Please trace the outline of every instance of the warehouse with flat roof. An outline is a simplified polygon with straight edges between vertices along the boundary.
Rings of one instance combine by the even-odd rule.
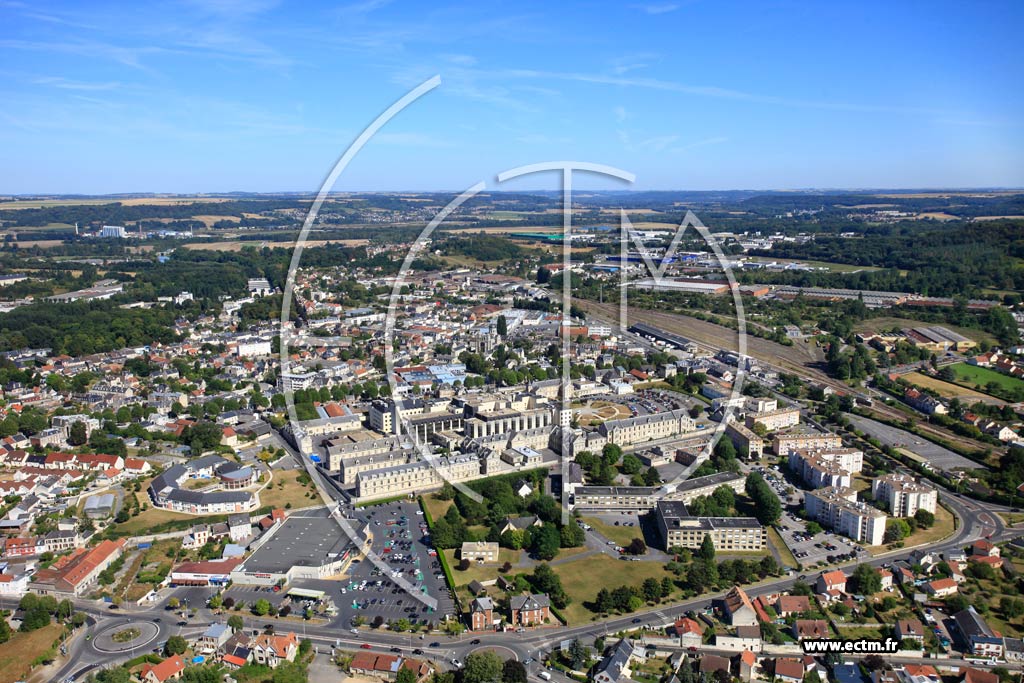
[[[341,573],[356,549],[347,535],[336,520],[326,517],[302,517],[290,516],[269,531],[249,558],[230,573],[233,582],[243,584],[273,585],[281,581],[289,582],[299,578],[327,578]],[[349,522],[359,538],[363,534],[354,522]]]

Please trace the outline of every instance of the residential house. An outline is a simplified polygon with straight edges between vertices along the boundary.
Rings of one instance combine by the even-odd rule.
[[[470,629],[474,631],[493,629],[494,625],[493,611],[494,607],[491,599],[487,597],[477,597],[472,602],[470,608]]]
[[[745,625],[757,625],[757,615],[748,595],[738,586],[734,586],[726,595],[723,600],[723,606],[729,624],[734,626]]]
[[[776,658],[774,665],[774,676],[782,683],[802,683],[804,674],[804,666],[798,659],[792,658]]]
[[[975,556],[996,557],[1000,556],[1000,548],[987,539],[979,539],[972,544],[971,549],[971,555]]]
[[[999,676],[991,671],[981,670],[970,667],[966,667],[962,670],[961,683],[999,683]]]
[[[628,639],[623,638],[616,645],[597,665],[593,678],[594,683],[615,683],[628,682],[630,678],[630,664],[635,650]]]
[[[252,656],[255,663],[275,668],[283,661],[293,661],[298,651],[298,639],[293,631],[286,635],[268,634],[262,634],[255,639],[252,648]]]
[[[228,519],[229,535],[230,540],[235,543],[240,543],[246,540],[251,536],[252,530],[252,526],[249,516],[244,514],[230,515]]]
[[[824,639],[830,637],[828,621],[820,619],[798,619],[794,622],[793,629],[793,636],[799,640],[807,638],[812,639]]]
[[[760,627],[756,625],[742,625],[735,627],[735,634],[716,634],[714,642],[716,648],[728,650],[740,651],[761,652],[763,648],[763,642],[760,631]]]
[[[750,683],[754,676],[757,662],[757,658],[755,654],[747,649],[740,653],[739,662],[739,678],[746,683]]]
[[[958,584],[952,578],[940,578],[929,582],[924,585],[925,592],[937,599],[945,598],[958,592]]]
[[[402,665],[402,657],[390,654],[378,654],[370,652],[358,652],[352,659],[349,666],[350,672],[355,675],[359,675],[391,681],[395,680]]]
[[[907,664],[902,669],[896,671],[904,683],[941,683],[941,678],[936,670],[933,666],[925,664],[921,665],[913,664]]]
[[[917,619],[899,619],[896,624],[895,631],[896,637],[902,642],[906,640],[915,641],[921,644],[924,640],[925,634],[925,628],[921,621]]]
[[[815,586],[818,593],[829,593],[834,591],[840,593],[846,593],[847,576],[841,569],[821,573],[816,581]]]
[[[221,647],[221,660],[228,668],[235,669],[245,665],[251,659],[252,653],[251,649],[252,639],[244,630],[233,634]]]
[[[709,655],[704,655],[700,658],[699,669],[700,674],[711,676],[720,670],[730,674],[731,664],[730,659],[717,655]]]
[[[701,645],[703,641],[703,634],[704,630],[700,623],[695,620],[688,617],[683,617],[676,620],[674,624],[674,630],[679,639],[681,647],[697,647]]]
[[[185,668],[185,664],[179,655],[175,655],[155,664],[145,663],[139,673],[140,680],[144,683],[165,683],[165,681],[176,680],[180,678]]]
[[[229,640],[232,635],[231,628],[224,623],[212,623],[197,640],[195,647],[196,651],[206,654],[216,652]]]
[[[810,600],[808,596],[796,595],[784,595],[777,598],[774,608],[777,614],[782,617],[787,617],[796,614],[805,613],[811,611]]]
[[[515,596],[510,599],[510,623],[514,626],[531,626],[543,624],[550,620],[550,598],[545,594],[528,594]]]
[[[966,609],[956,613],[952,617],[955,629],[963,640],[971,655],[994,657],[1001,657],[1003,653],[1003,640],[971,606]]]

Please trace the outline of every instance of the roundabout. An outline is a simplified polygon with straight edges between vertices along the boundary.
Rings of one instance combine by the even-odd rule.
[[[123,621],[107,627],[95,635],[92,641],[92,646],[98,651],[104,653],[121,653],[134,650],[144,646],[156,639],[160,632],[157,624],[147,621]]]
[[[512,648],[504,645],[499,645],[481,644],[465,654],[471,654],[489,651],[499,656],[502,660],[513,659],[517,661],[521,661],[520,654]]]

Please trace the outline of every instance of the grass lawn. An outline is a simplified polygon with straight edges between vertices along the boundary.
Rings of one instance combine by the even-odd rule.
[[[438,500],[435,495],[431,494],[422,497],[424,505],[432,520],[435,521],[443,517],[446,513],[449,507],[454,504],[454,501],[448,500]]]
[[[615,526],[606,523],[597,518],[591,517],[581,517],[582,521],[592,526],[596,531],[609,540],[613,541],[622,546],[626,546],[635,538],[643,538],[643,533],[639,526]]]
[[[16,632],[9,641],[0,645],[0,683],[12,683],[25,679],[29,672],[30,663],[38,656],[47,651],[60,635],[62,626],[54,623],[46,627],[27,633]]]
[[[774,527],[768,527],[767,532],[769,543],[773,545],[778,552],[782,564],[795,569],[800,565],[790,550]]]
[[[952,513],[940,504],[936,507],[935,522],[930,529],[917,529],[908,537],[904,539],[904,547],[908,548],[926,544],[933,544],[951,535],[955,529],[955,518]],[[887,544],[875,546],[868,546],[868,552],[874,555],[880,554],[891,550]]]
[[[296,480],[302,475],[307,473],[303,470],[291,469],[293,470],[274,470],[272,482],[260,492],[260,506],[270,506],[277,508],[284,508],[287,503],[291,503],[292,507],[297,508],[304,507],[321,502],[317,496],[312,499],[306,497],[307,493],[316,489],[311,484],[303,485]],[[283,481],[284,487],[279,486]]]
[[[843,639],[872,639],[877,640],[885,637],[881,628],[875,627],[860,626],[853,624],[846,626],[841,622],[837,622],[839,634]]]
[[[514,565],[518,562],[521,551],[502,548],[499,551],[499,559],[497,563],[479,565],[472,561],[470,568],[464,571],[458,569],[459,560],[457,557],[458,551],[454,549],[443,550],[452,570],[452,574],[457,587],[461,588],[476,580],[483,582],[496,579],[500,575],[499,568],[507,561]],[[513,573],[519,570],[513,569]]]
[[[639,586],[646,578],[655,578],[659,580],[666,576],[672,576],[664,567],[663,563],[650,561],[630,562],[615,560],[606,555],[588,556],[575,561],[550,566],[560,578],[563,586],[571,601],[567,608],[561,611],[571,625],[590,622],[598,616],[586,608],[583,603],[593,601],[601,588],[613,589],[622,585]]]
[[[175,521],[188,522],[188,526],[201,523],[203,518],[157,508],[151,507],[121,524],[116,525],[117,530],[128,535],[145,533],[157,525]]]
[[[858,492],[871,489],[871,482],[865,477],[860,474],[856,474],[851,483],[854,490]]]
[[[991,382],[1008,391],[1019,391],[1024,389],[1024,381],[1001,373],[993,369],[975,366],[964,363],[958,363],[950,366],[956,376],[958,382],[971,387],[978,385],[985,386]]]
[[[1008,513],[1000,512],[999,515],[1004,521],[1006,523],[1010,525],[1014,525],[1024,523],[1024,513]]]

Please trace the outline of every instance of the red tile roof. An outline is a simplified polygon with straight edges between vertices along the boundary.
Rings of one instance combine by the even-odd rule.
[[[184,663],[179,655],[174,655],[155,665],[149,664],[144,665],[140,673],[143,679],[151,672],[157,680],[162,682],[183,671],[185,667]]]

